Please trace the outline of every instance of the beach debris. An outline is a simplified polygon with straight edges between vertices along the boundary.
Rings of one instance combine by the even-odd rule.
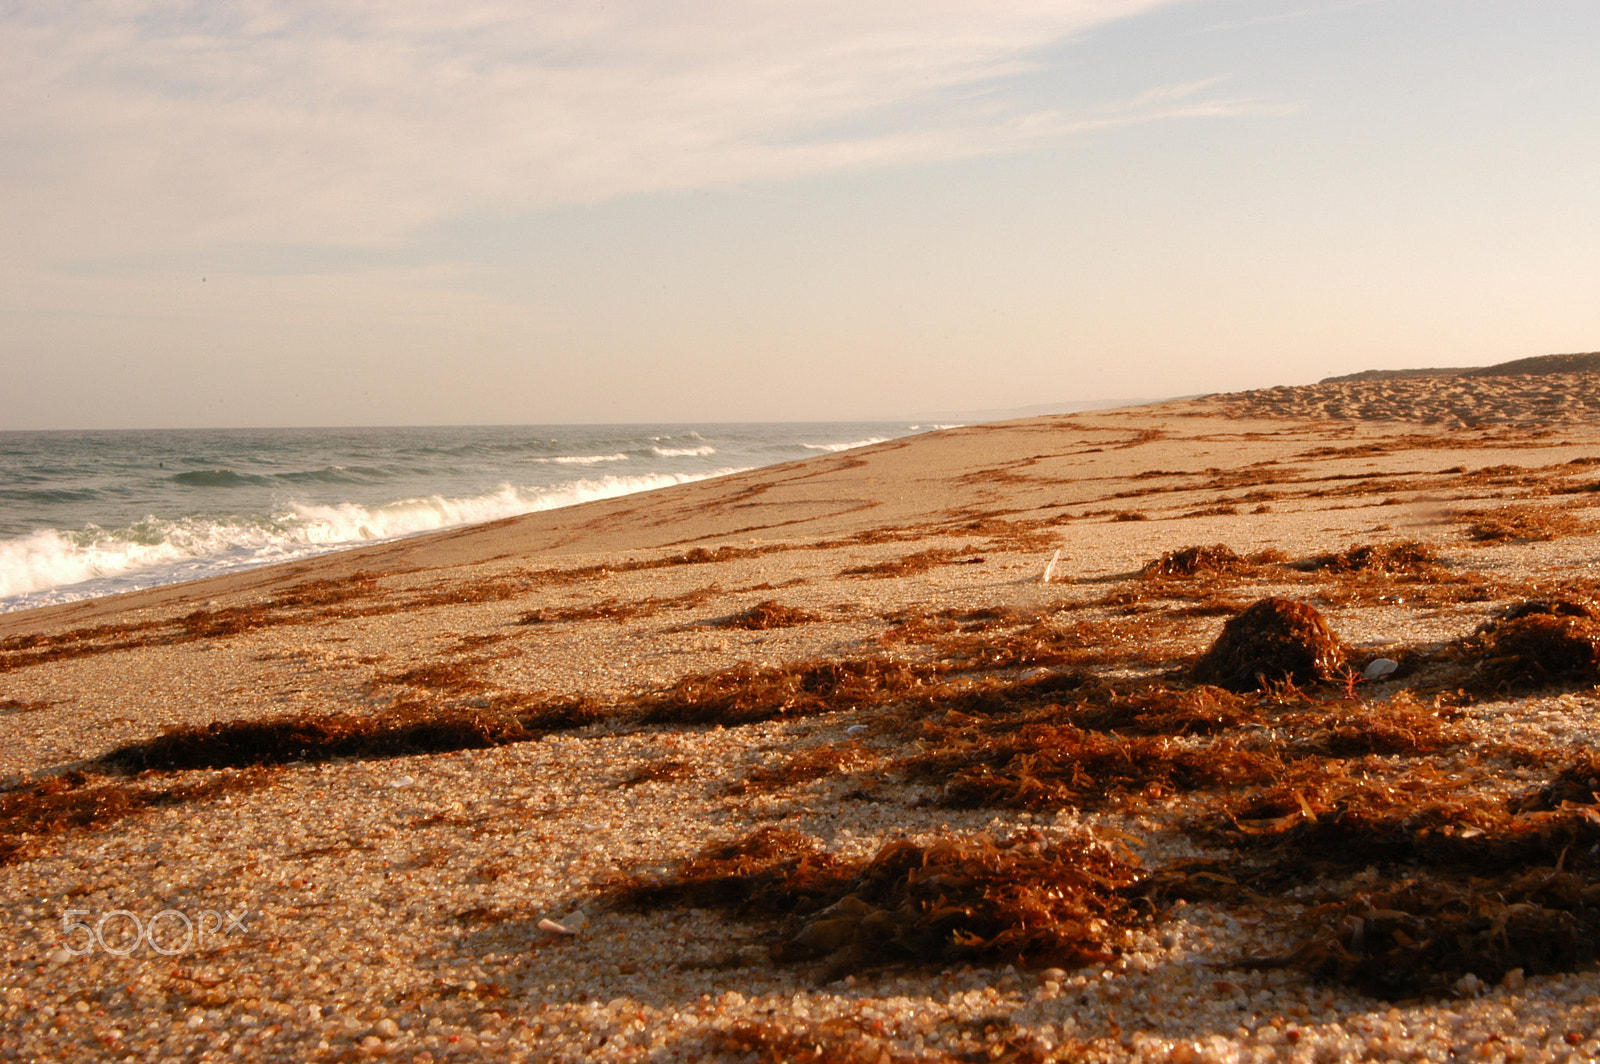
[[[1326,571],[1342,573],[1426,574],[1439,569],[1437,552],[1428,544],[1413,540],[1406,540],[1379,544],[1361,544],[1338,553],[1319,555],[1291,564],[1291,568],[1303,571]]]
[[[1518,604],[1469,638],[1480,651],[1479,669],[1483,681],[1493,688],[1525,688],[1560,682],[1600,683],[1600,613],[1591,603],[1567,599],[1529,601]]]
[[[741,725],[777,718],[789,718],[883,702],[899,693],[912,690],[939,673],[936,667],[885,658],[837,659],[818,658],[777,666],[761,666],[747,661],[722,670],[683,678],[655,697],[644,707],[643,720],[648,723]]]
[[[952,808],[1003,807],[1038,811],[1092,807],[1125,799],[1128,795],[1158,796],[1221,787],[1235,788],[1265,782],[1282,770],[1282,762],[1274,751],[1250,749],[1229,738],[1191,749],[1176,746],[1164,737],[1132,736],[1040,721],[1020,724],[1012,721],[980,722],[966,718],[951,725],[927,728],[927,741],[939,743],[925,752],[908,757],[897,766],[912,780],[944,783],[936,801]]]
[[[1362,679],[1369,681],[1375,681],[1386,677],[1394,673],[1399,667],[1398,662],[1392,659],[1380,657],[1369,663],[1362,671]]]
[[[865,732],[870,729],[870,725],[860,724],[847,727],[844,732],[848,735],[857,735]]]
[[[1061,557],[1062,552],[1062,548],[1057,548],[1052,555],[1045,568],[1041,576],[1041,583],[1046,584],[1051,583],[1055,573],[1056,567]]]
[[[687,608],[701,605],[717,596],[721,589],[714,584],[672,596],[651,596],[629,601],[622,601],[614,597],[609,597],[587,604],[566,607],[544,606],[523,613],[516,623],[520,625],[534,625],[559,622],[602,620],[621,622],[654,616],[666,610]]]
[[[1597,891],[1594,878],[1538,867],[1493,884],[1461,884],[1439,879],[1410,880],[1392,889],[1356,894],[1321,917],[1330,931],[1301,949],[1313,974],[1351,984],[1376,997],[1393,999],[1419,996],[1473,996],[1488,986],[1537,974],[1571,971],[1600,957],[1600,918],[1589,898]]]
[[[1513,803],[1512,812],[1549,811],[1559,809],[1566,805],[1600,805],[1600,754],[1590,753],[1565,767],[1545,786]]]
[[[1135,916],[1120,892],[1136,879],[1137,867],[1091,838],[1060,845],[1028,831],[1000,841],[985,833],[942,836],[925,842],[898,840],[886,844],[870,858],[846,859],[823,852],[810,837],[769,826],[741,839],[709,846],[668,878],[624,880],[612,893],[618,905],[629,908],[681,906],[730,908],[745,918],[778,919],[782,937],[771,953],[778,963],[818,963],[824,982],[879,965],[973,962],[1068,969],[1110,959]]]
[[[1271,596],[1258,601],[1224,625],[1221,634],[1191,670],[1191,677],[1195,682],[1209,684],[1237,692],[1255,690],[1282,683],[1312,684],[1340,679],[1347,661],[1344,648],[1316,609],[1308,604]]]
[[[1248,563],[1232,549],[1222,543],[1209,546],[1193,546],[1166,553],[1156,560],[1146,564],[1140,571],[1141,576],[1148,577],[1194,576],[1202,573],[1235,572],[1241,571],[1248,567]]]
[[[818,616],[798,608],[784,605],[774,600],[768,599],[754,605],[745,610],[715,622],[719,626],[750,630],[763,630],[807,624],[821,620]]]
[[[878,759],[858,743],[853,741],[840,745],[824,745],[815,747],[773,764],[751,769],[743,780],[728,787],[726,793],[735,794],[748,792],[753,789],[768,790],[795,785],[832,776],[838,776],[873,765]]]
[[[114,771],[177,770],[201,768],[235,768],[351,758],[381,758],[485,748],[536,739],[549,732],[576,729],[601,719],[600,705],[585,698],[541,698],[507,693],[483,698],[481,704],[440,707],[421,701],[399,701],[384,712],[367,714],[299,714],[168,728],[155,738],[118,747],[99,758],[96,766]]]
[[[939,566],[957,564],[980,564],[987,560],[972,549],[933,548],[916,552],[895,560],[846,568],[839,575],[884,578],[905,576],[924,572]]]
[[[150,786],[144,780],[106,779],[73,770],[34,781],[29,779],[0,789],[0,865],[27,858],[42,839],[76,830],[94,830],[151,810],[202,802],[236,793],[244,793],[270,786],[278,777],[278,770],[253,770],[225,774],[205,782]]]
[[[1545,541],[1589,531],[1591,526],[1566,510],[1537,506],[1509,506],[1481,511],[1466,511],[1457,515],[1467,523],[1466,537],[1479,542],[1495,544]]]
[[[620,786],[627,787],[637,786],[649,782],[671,782],[692,779],[695,775],[694,766],[687,761],[671,758],[664,758],[652,761],[642,766],[621,782]]]
[[[578,934],[577,929],[570,928],[561,922],[547,918],[543,918],[537,923],[537,928],[548,933],[565,936],[574,936]]]

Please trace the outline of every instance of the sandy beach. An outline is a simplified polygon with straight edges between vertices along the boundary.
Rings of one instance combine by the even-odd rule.
[[[944,430],[810,460],[187,584],[0,616],[0,925],[5,941],[0,1055],[19,1060],[444,1060],[1592,1061],[1600,1053],[1600,811],[1595,647],[1600,644],[1600,373],[1358,380]],[[1330,669],[1227,689],[1192,672],[1227,624],[1269,597],[1309,605],[1338,639]]]

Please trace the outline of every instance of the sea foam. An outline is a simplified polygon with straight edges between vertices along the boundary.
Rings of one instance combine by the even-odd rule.
[[[871,437],[866,439],[843,443],[816,444],[812,443],[802,443],[801,446],[807,449],[828,452],[836,452],[886,442],[889,437]]]
[[[695,481],[740,471],[732,467],[699,474],[673,473],[599,477],[534,488],[502,484],[498,490],[473,497],[451,498],[438,495],[402,499],[380,505],[292,503],[270,517],[213,519],[192,517],[170,521],[151,517],[128,527],[108,529],[92,526],[80,531],[43,530],[0,541],[0,612],[150,586],[288,560],[342,547],[487,521]]]

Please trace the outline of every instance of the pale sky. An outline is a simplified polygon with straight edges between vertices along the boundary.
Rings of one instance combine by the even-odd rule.
[[[1600,10],[1595,0],[824,0],[622,2],[0,0],[0,429],[856,419],[1073,400],[1156,397],[1297,383],[1367,368],[1476,364],[1600,348]]]

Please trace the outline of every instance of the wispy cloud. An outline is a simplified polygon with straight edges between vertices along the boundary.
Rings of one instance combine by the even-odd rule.
[[[1032,69],[1043,49],[1102,24],[1180,0],[1021,0],[986,3],[830,0],[811,3],[673,3],[631,0],[599,7],[482,0],[451,4],[395,0],[333,6],[290,0],[214,4],[181,0],[53,0],[9,5],[0,14],[0,61],[9,102],[0,112],[0,221],[31,259],[237,243],[381,245],[429,223],[470,211],[516,211],[672,189],[727,187],[826,171],[999,152],[1107,124],[1238,113],[1262,106],[1252,101],[1214,98],[1212,82],[1161,90],[1111,109],[1042,111],[1004,90],[1009,80]]]

